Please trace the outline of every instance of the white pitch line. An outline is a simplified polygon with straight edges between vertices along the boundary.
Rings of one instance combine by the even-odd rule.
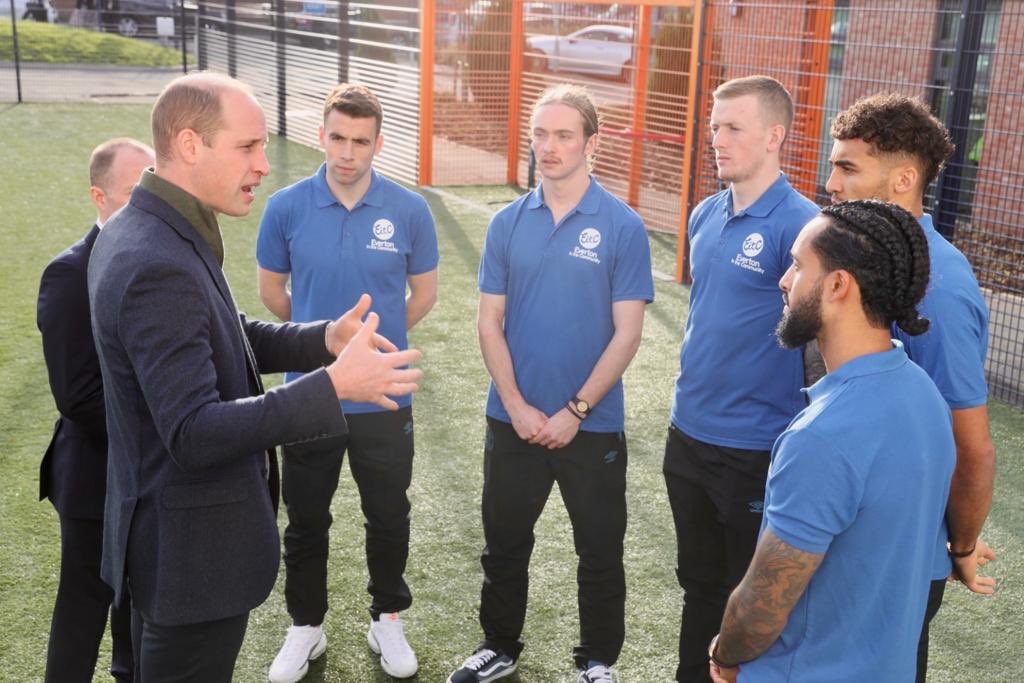
[[[432,193],[439,197],[462,205],[468,208],[490,215],[496,214],[496,209],[486,205],[462,197],[450,192],[431,186],[420,186],[421,189]]]

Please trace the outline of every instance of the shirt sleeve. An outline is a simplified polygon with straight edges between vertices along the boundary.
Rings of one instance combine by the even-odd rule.
[[[765,522],[782,541],[802,551],[820,554],[828,549],[834,537],[849,527],[855,519],[864,491],[864,479],[844,453],[807,429],[783,432],[776,444],[767,484],[767,506],[765,510]]]
[[[256,257],[258,265],[263,269],[279,273],[291,273],[290,256],[286,234],[286,212],[280,209],[273,195],[269,200],[260,221],[256,245]]]
[[[819,211],[818,207],[794,190],[793,191],[797,196],[797,200],[790,209],[780,216],[782,241],[779,248],[778,259],[779,277],[785,274],[792,263],[792,256],[791,251],[797,237],[805,225],[813,219]]]
[[[966,409],[986,404],[988,391],[984,370],[984,364],[987,347],[988,315],[983,303],[961,290],[944,291],[940,289],[933,292],[920,307],[920,313],[931,321],[930,330],[916,337],[901,334],[912,360],[928,373],[951,409]]]
[[[434,219],[426,202],[419,196],[411,215],[411,251],[407,264],[407,273],[412,276],[430,272],[437,268],[439,261],[439,254],[435,223]]]
[[[612,278],[612,302],[642,300],[650,304],[654,299],[654,290],[649,242],[646,231],[641,220],[637,216],[635,223],[631,222],[620,234]]]
[[[507,294],[508,270],[508,260],[506,240],[506,234],[501,212],[492,218],[486,233],[484,247],[478,274],[478,288],[482,293],[502,295]]]

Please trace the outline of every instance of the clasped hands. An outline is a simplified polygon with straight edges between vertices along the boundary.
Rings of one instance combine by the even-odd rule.
[[[364,293],[354,307],[326,326],[325,339],[327,350],[337,358],[326,368],[338,398],[356,402],[373,403],[389,410],[397,410],[398,404],[388,396],[403,396],[418,390],[416,382],[424,376],[421,369],[405,367],[421,358],[422,354],[413,348],[400,352],[393,343],[378,332],[379,315],[369,312],[372,297]]]
[[[565,407],[549,417],[540,410],[520,399],[515,406],[507,408],[514,428],[519,437],[528,443],[541,445],[550,449],[556,449],[568,445],[575,437],[579,430],[581,421]]]

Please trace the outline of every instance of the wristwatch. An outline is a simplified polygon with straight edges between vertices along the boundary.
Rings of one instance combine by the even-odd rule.
[[[588,402],[575,395],[571,400],[572,407],[580,414],[584,417],[588,417],[592,409]]]

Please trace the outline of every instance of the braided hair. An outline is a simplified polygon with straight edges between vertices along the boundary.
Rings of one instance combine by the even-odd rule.
[[[920,335],[928,330],[930,321],[918,315],[917,306],[927,290],[930,273],[930,261],[926,237],[918,221],[908,212],[897,205],[876,200],[857,200],[842,202],[822,209],[821,213],[830,219],[829,225],[818,234],[812,245],[826,272],[842,269],[851,273],[859,285],[863,308],[869,320],[880,327],[889,327],[893,322],[910,335]]]

